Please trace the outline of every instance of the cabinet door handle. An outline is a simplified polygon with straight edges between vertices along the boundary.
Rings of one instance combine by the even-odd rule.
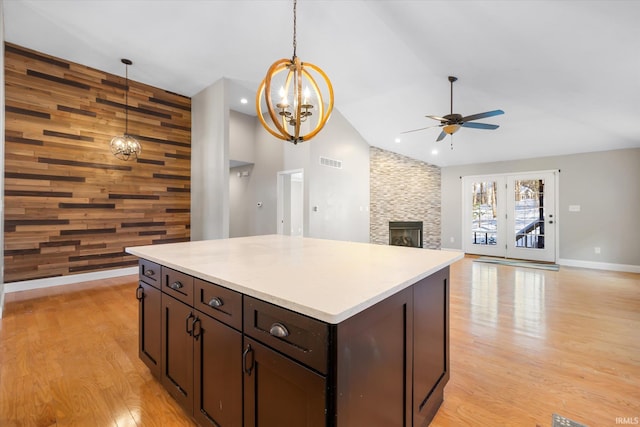
[[[213,297],[208,303],[209,306],[214,308],[221,307],[224,303],[221,299],[217,297]]]
[[[193,336],[196,341],[198,340],[202,333],[201,324],[201,320],[196,316],[192,322],[192,326]]]
[[[190,312],[186,319],[186,332],[191,336],[193,336],[193,322],[190,322],[191,319],[195,317],[192,312]],[[191,323],[191,330],[189,327]]]
[[[136,291],[136,296],[137,300],[141,301],[144,297],[144,290],[142,286],[140,284]]]
[[[178,290],[182,288],[183,286],[184,285],[180,282],[178,281],[175,282],[170,284],[169,287],[174,290]]]
[[[289,331],[287,329],[283,324],[277,322],[272,324],[270,329],[269,331],[270,335],[281,338],[287,337],[289,335]]]
[[[149,277],[153,277],[155,274],[154,270],[146,269],[143,274],[144,276]]]
[[[254,365],[253,349],[252,349],[250,344],[249,343],[243,352],[242,356],[243,364],[243,369],[246,374],[250,376],[252,372]],[[247,361],[248,357],[247,357],[250,352],[251,354],[251,363],[249,367],[247,367]]]

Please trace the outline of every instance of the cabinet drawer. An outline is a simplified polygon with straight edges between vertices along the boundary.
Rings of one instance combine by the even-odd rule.
[[[238,330],[242,330],[242,294],[215,284],[198,279],[195,279],[194,285],[195,289],[194,298],[194,307],[204,313]]]
[[[249,336],[279,351],[324,374],[327,374],[328,346],[328,325],[322,322],[289,310],[244,295],[244,333]]]
[[[163,266],[162,269],[162,291],[167,294],[193,307],[193,292],[194,278],[191,276],[171,269]]]
[[[161,285],[161,266],[158,264],[148,261],[149,260],[139,259],[139,280],[151,285],[159,289],[160,289]]]

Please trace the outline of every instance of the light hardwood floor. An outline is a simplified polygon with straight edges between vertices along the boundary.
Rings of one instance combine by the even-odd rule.
[[[476,263],[468,257],[451,267],[451,379],[445,390],[445,400],[431,426],[550,426],[552,414],[556,413],[592,427],[621,425],[619,417],[632,421],[640,415],[640,275],[563,267],[557,272]],[[192,426],[191,422],[150,374],[137,355],[137,302],[135,298],[136,276],[120,278],[54,288],[6,294],[5,316],[0,322],[0,426]]]

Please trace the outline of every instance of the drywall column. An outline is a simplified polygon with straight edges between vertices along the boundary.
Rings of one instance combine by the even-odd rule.
[[[191,174],[191,241],[224,238],[229,237],[229,111],[226,101],[227,95],[226,80],[222,79],[192,97],[192,137]]]
[[[4,102],[5,98],[4,89],[5,84],[4,79],[4,25],[3,2],[4,1],[0,0],[0,62],[0,127],[1,131],[0,136],[0,159],[3,159],[0,163],[0,189],[4,189],[4,148],[5,144],[4,140],[5,130],[5,106]],[[2,318],[4,303],[4,231],[0,235],[0,318]],[[4,224],[4,191],[0,191],[0,223]]]

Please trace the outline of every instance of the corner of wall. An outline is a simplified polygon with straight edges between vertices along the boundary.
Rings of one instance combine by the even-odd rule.
[[[389,240],[389,221],[423,221],[423,247],[431,249],[441,249],[441,171],[439,167],[395,153],[371,146],[370,164],[371,214],[370,237],[371,243],[388,244]]]
[[[5,119],[4,68],[4,48],[5,44],[4,29],[4,19],[3,0],[0,0],[0,44],[1,48],[0,61],[0,129],[2,130],[0,134],[0,159],[3,159],[0,163],[0,189],[4,189],[4,156],[5,142],[4,138],[5,132]],[[0,318],[2,318],[4,303],[4,231],[0,235]],[[4,223],[4,190],[0,194],[0,223]]]

